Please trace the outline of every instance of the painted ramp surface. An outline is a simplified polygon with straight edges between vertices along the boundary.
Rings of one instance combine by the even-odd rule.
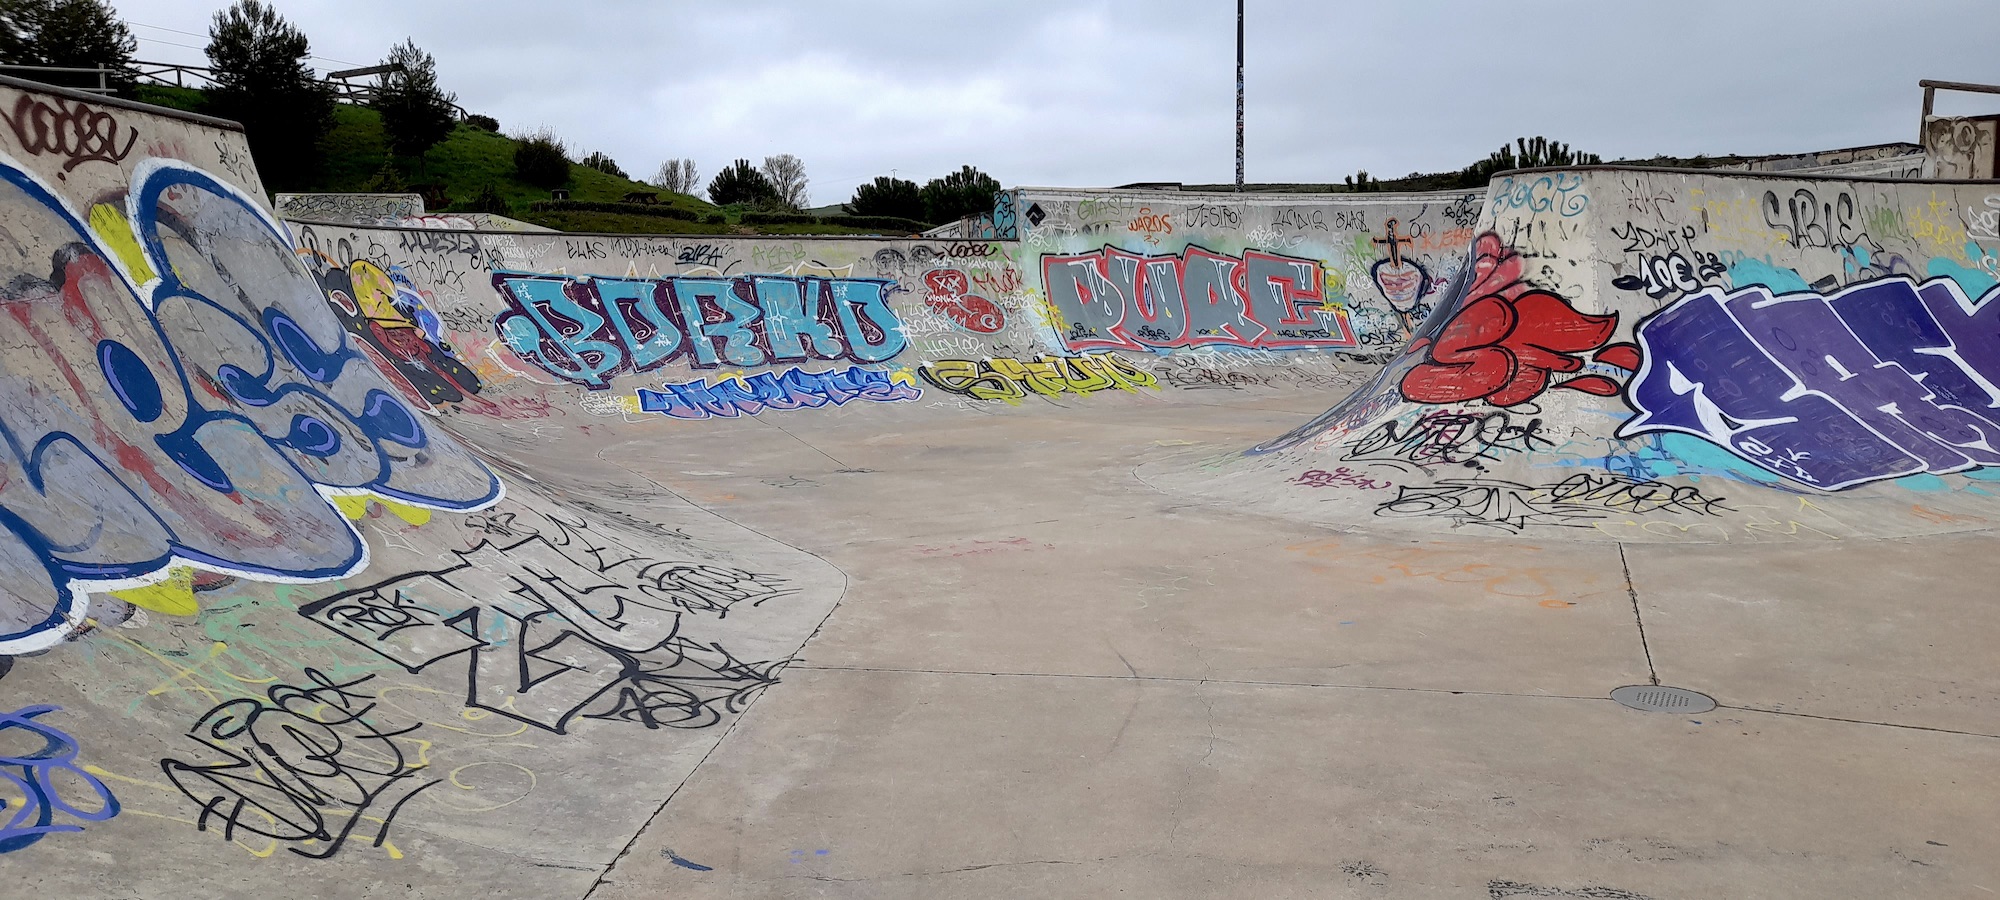
[[[3,88],[11,128],[0,132],[0,436],[0,863],[13,896],[182,896],[226,865],[252,861],[262,872],[242,889],[275,897],[281,884],[315,883],[315,896],[400,895],[408,879],[384,864],[402,859],[450,876],[453,894],[506,894],[527,873],[599,870],[778,672],[841,595],[843,575],[819,559],[730,523],[586,452],[533,474],[466,444],[435,411],[447,384],[474,385],[466,371],[431,358],[424,391],[378,361],[412,347],[405,333],[369,330],[361,341],[266,202],[238,131],[89,99]],[[615,779],[584,815],[567,812],[576,777]],[[33,122],[71,122],[84,141],[43,140]],[[494,865],[486,857],[516,852],[548,868]]]
[[[784,423],[818,416],[888,433],[1053,410],[1180,403],[1211,412],[1300,391],[1335,397],[1366,381],[1375,357],[1403,344],[1453,277],[1480,206],[1477,195],[1215,201],[1189,196],[1020,190],[1002,196],[1005,236],[960,241],[617,237],[468,231],[457,221],[388,228],[283,220],[273,215],[239,132],[227,124],[0,82],[0,285],[0,870],[41,896],[182,896],[196,880],[227,896],[271,896],[275,885],[313,883],[313,896],[364,897],[448,884],[440,896],[585,893],[760,692],[773,685],[843,595],[849,576],[817,556],[739,525],[722,512],[734,498],[706,479],[792,443]],[[680,459],[676,438],[719,428],[736,437],[735,459]],[[82,140],[54,139],[34,122],[61,122]]]
[[[631,237],[483,231],[364,199],[293,199],[298,219],[274,215],[239,132],[224,124],[0,82],[0,875],[36,896],[271,897],[304,883],[319,897],[586,895],[602,884],[651,892],[649,865],[691,879],[729,854],[676,855],[648,825],[764,692],[811,667],[802,650],[845,599],[859,605],[829,657],[880,641],[885,651],[940,650],[920,668],[945,669],[999,646],[1041,647],[1047,633],[1009,638],[942,616],[1064,550],[1080,580],[1007,600],[1080,616],[1097,600],[1179,615],[1180,564],[1245,547],[1245,580],[1341,544],[1310,525],[1633,541],[1784,541],[1985,529],[1992,525],[2000,372],[1989,313],[1997,237],[1986,186],[1941,183],[1811,182],[1635,171],[1514,172],[1479,194],[1251,197],[1023,188],[1002,193],[976,238]],[[772,714],[752,750],[784,757],[756,774],[745,817],[782,805],[777,785],[855,747]],[[989,731],[939,746],[999,748],[1017,710],[991,706]],[[1298,630],[1297,592],[1237,647]],[[1277,421],[1302,426],[1247,453],[1219,453]],[[1205,617],[1137,621],[1146,635],[1189,633]],[[1106,637],[1103,680],[1139,671]],[[808,456],[825,495],[812,479],[767,474]],[[1186,495],[1224,508],[1182,518]],[[377,224],[314,221],[316,208]],[[868,693],[859,708],[911,710]]]
[[[1326,524],[1464,534],[1558,536],[1625,541],[1787,541],[1983,530],[2000,515],[2000,334],[1995,287],[2000,258],[1992,183],[1817,181],[1645,170],[1519,172],[1495,181],[1477,237],[1445,296],[1399,355],[1366,386],[1308,424],[1237,457],[1149,466],[1141,475],[1156,486]]]

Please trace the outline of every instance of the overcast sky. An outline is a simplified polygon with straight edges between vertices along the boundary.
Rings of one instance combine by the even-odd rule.
[[[437,57],[442,82],[470,110],[495,116],[509,133],[549,124],[581,153],[601,149],[642,179],[668,157],[694,158],[704,181],[732,159],[790,152],[805,160],[815,205],[845,200],[858,182],[892,171],[919,182],[970,163],[1011,185],[1106,186],[1138,181],[1224,182],[1233,179],[1235,4],[1227,0],[926,0],[800,0],[796,2],[643,0],[279,0],[280,11],[309,35],[320,71],[375,63],[406,36]],[[1608,158],[1629,156],[1797,152],[1914,139],[1921,95],[1918,78],[2000,83],[2000,0],[1509,0],[1248,0],[1247,145],[1249,180],[1331,182],[1362,168],[1379,177],[1463,167],[1518,135],[1547,135]],[[140,59],[200,64],[209,19],[223,0],[112,0],[140,41]],[[1940,101],[1941,113],[2000,112],[2000,97]]]

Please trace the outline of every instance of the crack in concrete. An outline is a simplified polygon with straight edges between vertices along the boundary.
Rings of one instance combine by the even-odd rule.
[[[814,881],[847,883],[866,882],[892,878],[920,878],[963,873],[995,868],[1035,865],[1080,865],[1120,859],[1119,855],[1083,860],[1032,860],[979,864],[934,871],[896,873],[885,875],[847,878],[817,874],[788,875],[784,878],[801,878]]]
[[[1617,544],[1620,562],[1624,577],[1626,590],[1630,599],[1641,642],[1649,672],[1650,684],[1657,686],[1661,684],[1647,637],[1635,584],[1626,555],[1625,545],[1621,542]]]

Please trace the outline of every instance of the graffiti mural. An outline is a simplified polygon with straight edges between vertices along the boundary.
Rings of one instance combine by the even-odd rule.
[[[963,329],[980,334],[996,334],[1005,327],[1006,318],[1002,309],[987,298],[968,292],[967,274],[956,270],[942,269],[925,273],[923,281],[926,289],[924,301],[929,308],[946,316]]]
[[[784,661],[741,661],[718,643],[697,641],[681,631],[683,615],[715,612],[744,601],[754,606],[793,593],[778,576],[712,566],[692,572],[687,565],[636,553],[590,531],[585,522],[545,516],[546,529],[510,516],[483,517],[479,527],[490,539],[451,554],[452,564],[429,570],[417,570],[302,605],[299,613],[414,673],[448,671],[465,692],[464,704],[555,733],[565,733],[577,717],[657,728],[700,728],[716,723],[773,683]]]
[[[1375,262],[1370,269],[1371,278],[1393,310],[1403,318],[1406,329],[1413,329],[1416,323],[1414,314],[1421,299],[1429,290],[1431,282],[1429,273],[1413,259],[1405,259],[1403,250],[1413,242],[1412,238],[1398,234],[1399,220],[1392,218],[1385,223],[1385,238],[1372,239],[1374,243],[1384,246],[1389,256]]]
[[[1359,345],[1343,311],[1327,302],[1322,287],[1324,278],[1319,261],[1252,250],[1237,256],[1222,255],[1194,246],[1174,255],[1146,256],[1108,247],[1082,255],[1043,255],[1042,270],[1048,299],[1056,313],[1063,343],[1071,350],[1104,349],[1147,350],[1214,345],[1269,349],[1352,348]]]
[[[1941,474],[2000,464],[2000,355],[1993,338],[2000,320],[1999,288],[1974,301],[1953,280],[1889,277],[1826,294],[1815,292],[1776,294],[1761,286],[1730,292],[1712,288],[1684,297],[1641,322],[1636,329],[1642,358],[1625,394],[1637,414],[1618,430],[1620,438],[1658,431],[1698,436],[1790,482],[1827,491],[1920,473]]]
[[[362,351],[379,370],[399,376],[403,383],[398,385],[404,398],[426,411],[441,403],[458,403],[482,390],[478,376],[456,357],[445,336],[442,320],[429,308],[426,298],[400,266],[385,269],[366,260],[355,260],[345,267],[324,264],[315,274],[334,312]]]
[[[1110,353],[1068,357],[1043,356],[1031,362],[1002,357],[979,360],[936,360],[923,362],[918,371],[925,381],[942,390],[976,399],[1015,402],[1029,395],[1053,396],[1067,392],[1082,395],[1113,389],[1131,392],[1139,388],[1157,389],[1158,381],[1153,375]]]
[[[1554,448],[1540,418],[1517,418],[1504,410],[1493,409],[1462,411],[1448,410],[1428,410],[1411,418],[1410,414],[1387,420],[1344,444],[1340,459],[1411,472],[1427,472],[1442,468],[1463,468],[1484,471],[1487,464],[1515,455],[1533,453]]]
[[[1521,256],[1490,232],[1476,239],[1472,259],[1440,308],[1413,339],[1408,352],[1423,356],[1400,380],[1401,396],[1414,403],[1443,404],[1482,400],[1496,407],[1514,406],[1532,400],[1552,386],[1605,396],[1616,394],[1620,386],[1603,376],[1587,375],[1552,383],[1553,374],[1578,372],[1586,361],[1579,355],[1605,346],[1617,325],[1618,314],[1592,315],[1579,312],[1561,297],[1523,282]]]
[[[888,300],[892,280],[768,275],[651,279],[499,273],[492,280],[506,307],[493,324],[499,335],[517,356],[564,380],[598,390],[609,388],[608,376],[649,371],[678,359],[695,368],[716,368],[724,364],[746,367],[815,359],[873,363],[893,359],[908,343]]]
[[[470,511],[499,500],[502,482],[479,461],[444,434],[432,433],[347,339],[280,226],[243,192],[183,162],[152,158],[135,167],[123,214],[101,205],[86,224],[48,185],[10,160],[0,157],[0,193],[16,216],[0,329],[10,359],[0,395],[0,655],[48,648],[85,623],[92,592],[144,586],[185,565],[223,574],[293,581],[341,578],[366,566],[367,546],[333,501],[372,496],[420,508]]]
[[[83,827],[69,820],[92,823],[108,821],[122,810],[112,793],[100,780],[77,766],[79,746],[71,736],[39,718],[60,709],[50,705],[35,705],[0,714],[0,855],[23,849],[51,834],[82,831]],[[71,799],[64,796],[66,786],[74,796],[82,794],[81,787],[94,797]]]
[[[875,402],[915,401],[921,398],[921,390],[885,372],[853,367],[844,370],[810,373],[793,366],[781,374],[767,371],[748,376],[731,376],[708,381],[699,378],[684,383],[664,385],[665,391],[637,390],[640,409],[686,419],[756,415],[767,409],[819,408],[829,405],[840,406],[857,399]]]

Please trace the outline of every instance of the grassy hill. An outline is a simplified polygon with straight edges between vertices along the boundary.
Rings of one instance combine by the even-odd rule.
[[[385,190],[418,192],[435,185],[452,201],[448,206],[432,206],[431,211],[470,211],[473,200],[489,185],[507,202],[510,216],[563,231],[656,234],[882,234],[882,228],[852,228],[834,222],[748,226],[740,221],[747,208],[719,207],[691,195],[668,192],[648,184],[573,164],[565,187],[572,202],[595,205],[615,204],[632,191],[658,195],[658,203],[619,209],[534,209],[533,204],[550,199],[550,192],[515,178],[513,160],[516,140],[460,122],[448,138],[420,159],[391,156],[379,112],[367,107],[339,103],[335,109],[335,126],[324,142],[325,162],[321,172],[305,183],[266,183],[272,192],[348,192]],[[203,91],[155,85],[139,85],[135,100],[202,113],[206,99]],[[385,185],[383,175],[390,174],[404,186]]]

